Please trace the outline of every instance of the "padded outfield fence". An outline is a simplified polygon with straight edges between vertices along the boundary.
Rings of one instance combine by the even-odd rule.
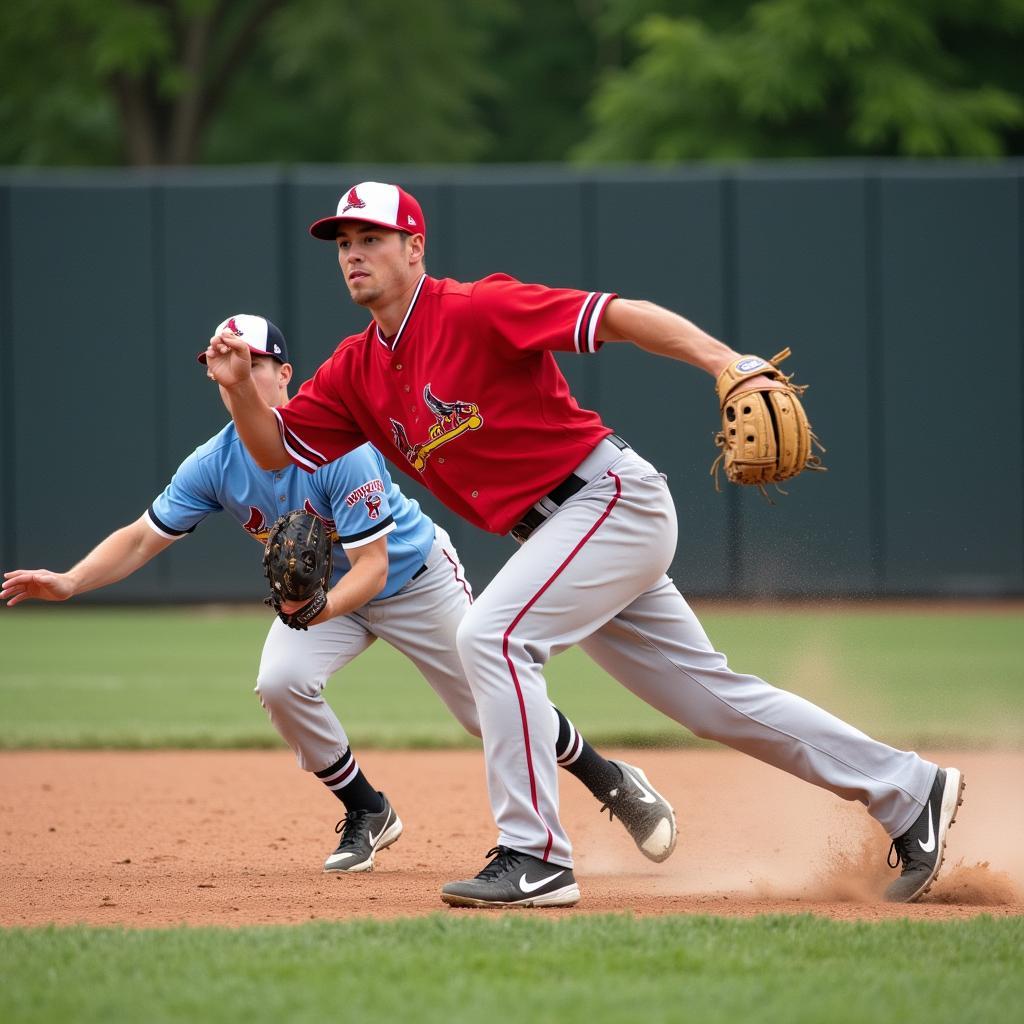
[[[238,311],[266,314],[285,330],[301,381],[367,316],[349,302],[330,248],[307,237],[306,228],[350,183],[369,178],[399,181],[417,194],[427,214],[429,273],[468,279],[501,269],[526,280],[616,292],[669,305],[742,350],[769,356],[788,344],[815,429],[827,444],[829,473],[804,476],[774,505],[730,486],[717,495],[708,476],[717,411],[710,378],[624,346],[607,346],[597,357],[559,357],[578,397],[668,474],[680,514],[680,544],[673,573],[684,592],[701,595],[850,597],[876,595],[1002,596],[1024,594],[1024,298],[1024,163],[910,163],[882,161],[587,171],[546,167],[437,168],[322,167],[131,172],[6,172],[0,179],[0,513],[0,559],[5,566],[66,568],[113,528],[138,517],[185,455],[223,425],[226,414],[193,358],[221,318]],[[264,589],[255,546],[226,517],[215,517],[136,576],[85,601],[252,599]],[[447,513],[403,476],[400,481],[449,529],[479,589],[511,550],[509,539],[488,537]]]

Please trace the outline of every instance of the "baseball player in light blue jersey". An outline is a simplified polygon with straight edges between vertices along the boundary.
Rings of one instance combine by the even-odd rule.
[[[113,533],[66,573],[20,569],[5,573],[0,595],[11,607],[30,598],[57,601],[124,579],[214,513],[226,510],[256,540],[263,544],[275,519],[294,508],[303,508],[329,523],[334,541],[333,571],[327,606],[305,631],[292,629],[275,617],[264,645],[255,689],[274,726],[293,750],[301,768],[316,775],[346,807],[338,846],[323,865],[330,872],[368,871],[373,869],[375,853],[397,841],[404,826],[385,795],[370,784],[355,758],[347,734],[322,693],[328,678],[381,638],[408,657],[468,733],[481,735],[477,709],[457,651],[456,631],[472,601],[472,590],[450,537],[393,483],[380,453],[367,443],[310,475],[294,466],[275,471],[258,468],[230,423],[183,461],[166,488],[137,521]],[[578,777],[627,830],[647,858],[662,862],[674,849],[677,834],[673,811],[638,767],[600,757],[559,710],[554,707],[557,762]],[[292,372],[283,335],[268,319],[239,313],[220,324],[245,339],[253,355],[253,375],[265,400],[273,406],[286,401]]]

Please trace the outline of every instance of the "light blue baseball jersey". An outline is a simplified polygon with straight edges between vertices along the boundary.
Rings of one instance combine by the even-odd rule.
[[[263,544],[275,519],[292,509],[304,508],[329,522],[335,544],[332,586],[352,567],[343,550],[357,548],[386,535],[389,560],[388,579],[378,598],[388,597],[397,592],[423,565],[434,539],[434,525],[415,501],[407,498],[392,481],[380,452],[367,443],[311,474],[293,465],[274,471],[263,470],[252,459],[231,423],[187,457],[181,464],[166,488],[148,509],[148,523],[158,534],[174,540],[193,530],[208,514],[224,510],[233,516],[251,536]]]

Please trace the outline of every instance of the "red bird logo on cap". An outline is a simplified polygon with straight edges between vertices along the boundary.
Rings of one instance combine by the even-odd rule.
[[[365,203],[358,195],[354,185],[346,197],[346,204],[342,211],[343,214],[354,208],[360,209],[365,208]]]
[[[237,326],[234,316],[228,322],[227,327],[232,331],[238,336],[243,336],[243,331]]]

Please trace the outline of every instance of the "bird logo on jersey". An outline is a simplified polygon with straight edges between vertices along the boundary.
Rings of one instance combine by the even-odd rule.
[[[355,185],[350,190],[346,198],[346,202],[341,212],[345,214],[351,209],[361,209],[365,208],[365,202],[359,197]]]
[[[483,418],[476,403],[458,400],[449,402],[433,396],[429,382],[424,389],[424,401],[435,417],[436,423],[429,429],[429,440],[419,444],[411,444],[402,423],[391,417],[393,440],[395,445],[418,472],[422,472],[431,453],[438,448],[460,436],[467,431],[479,429],[483,424]]]
[[[381,498],[377,495],[372,495],[366,498],[365,503],[368,515],[371,520],[375,520],[378,518],[381,504]]]
[[[259,508],[250,505],[249,510],[250,514],[248,520],[243,524],[243,529],[261,543],[265,543],[269,534],[269,529],[264,514]]]

